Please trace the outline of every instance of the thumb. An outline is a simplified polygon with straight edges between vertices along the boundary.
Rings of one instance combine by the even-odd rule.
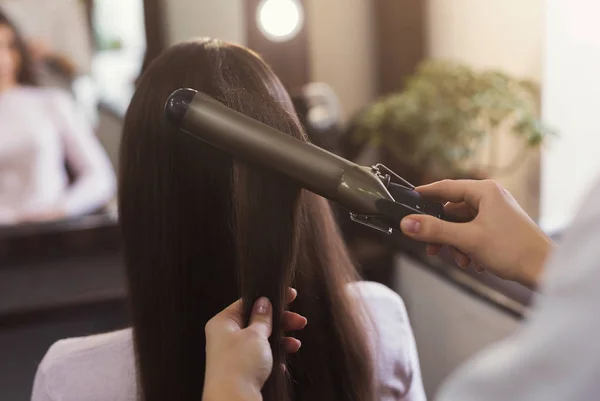
[[[260,297],[256,302],[253,308],[251,317],[250,318],[250,322],[248,327],[257,332],[266,339],[270,337],[272,329],[272,308],[269,299],[265,297]]]
[[[401,221],[400,228],[405,235],[419,241],[429,243],[455,246],[460,248],[462,241],[465,237],[464,226],[465,223],[454,223],[441,220],[432,216],[424,215],[411,215],[406,217]]]

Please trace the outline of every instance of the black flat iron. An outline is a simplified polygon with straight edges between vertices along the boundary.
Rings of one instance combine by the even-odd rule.
[[[166,102],[165,109],[167,120],[181,131],[233,155],[278,171],[296,182],[304,188],[337,203],[349,211],[351,220],[388,234],[400,229],[400,221],[406,216],[412,214],[428,214],[444,220],[454,221],[446,213],[443,205],[426,198],[414,190],[414,186],[380,163],[370,167],[358,165],[309,143],[301,141],[232,109],[206,94],[186,87],[172,93]]]

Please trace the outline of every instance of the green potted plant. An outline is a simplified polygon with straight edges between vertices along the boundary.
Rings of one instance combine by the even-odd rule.
[[[539,118],[538,87],[532,82],[517,79],[501,72],[492,70],[476,71],[464,65],[446,61],[428,60],[419,65],[414,75],[410,76],[403,91],[380,99],[361,112],[354,121],[351,133],[351,142],[374,144],[381,152],[382,160],[399,173],[416,184],[443,178],[481,178],[505,174],[518,167],[529,150],[539,147],[551,131]],[[511,161],[501,166],[498,162],[499,149],[497,142],[501,133],[509,131],[518,141],[520,148],[514,153]],[[488,156],[481,160],[482,151]]]

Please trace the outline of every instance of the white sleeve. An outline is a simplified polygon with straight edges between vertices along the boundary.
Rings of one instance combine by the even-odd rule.
[[[31,397],[31,401],[57,401],[51,394],[50,390],[48,389],[48,385],[45,374],[41,366],[39,366],[35,376]]]
[[[115,194],[116,186],[116,179],[112,165],[102,146],[84,117],[68,94],[61,91],[53,91],[53,109],[63,142],[67,164],[72,169],[75,176],[75,182],[68,189],[60,206],[65,209],[68,216],[75,216],[89,213],[107,204]]]
[[[426,397],[422,380],[421,371],[417,348],[412,328],[405,305],[401,297],[396,293],[389,289],[391,297],[388,311],[393,311],[393,316],[388,317],[388,324],[392,325],[387,331],[387,345],[384,352],[388,353],[392,350],[388,344],[396,341],[400,341],[400,348],[396,350],[396,359],[394,362],[393,369],[395,380],[388,380],[387,383],[383,383],[387,393],[387,398],[381,398],[381,401],[426,401]],[[394,324],[390,323],[393,318]]]
[[[375,383],[377,391],[377,401],[425,401],[426,398],[422,381],[421,372],[417,349],[412,329],[404,303],[399,295],[384,285],[371,282],[358,282],[351,285],[352,292],[361,296],[364,301],[368,314],[367,323],[373,323],[367,326],[372,350],[375,372]]]
[[[547,267],[545,280],[541,288],[541,295],[536,300],[530,315],[522,327],[514,335],[482,352],[452,375],[440,391],[435,401],[586,401],[598,399],[600,389],[600,185],[583,206],[580,213]]]

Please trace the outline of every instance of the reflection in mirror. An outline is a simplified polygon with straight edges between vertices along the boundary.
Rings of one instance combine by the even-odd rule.
[[[0,0],[0,54],[0,87],[0,238],[30,236],[43,233],[70,231],[117,221],[114,209],[116,191],[115,168],[121,128],[121,121],[133,92],[136,78],[140,71],[146,46],[143,0],[56,0],[40,2],[36,0]]]

